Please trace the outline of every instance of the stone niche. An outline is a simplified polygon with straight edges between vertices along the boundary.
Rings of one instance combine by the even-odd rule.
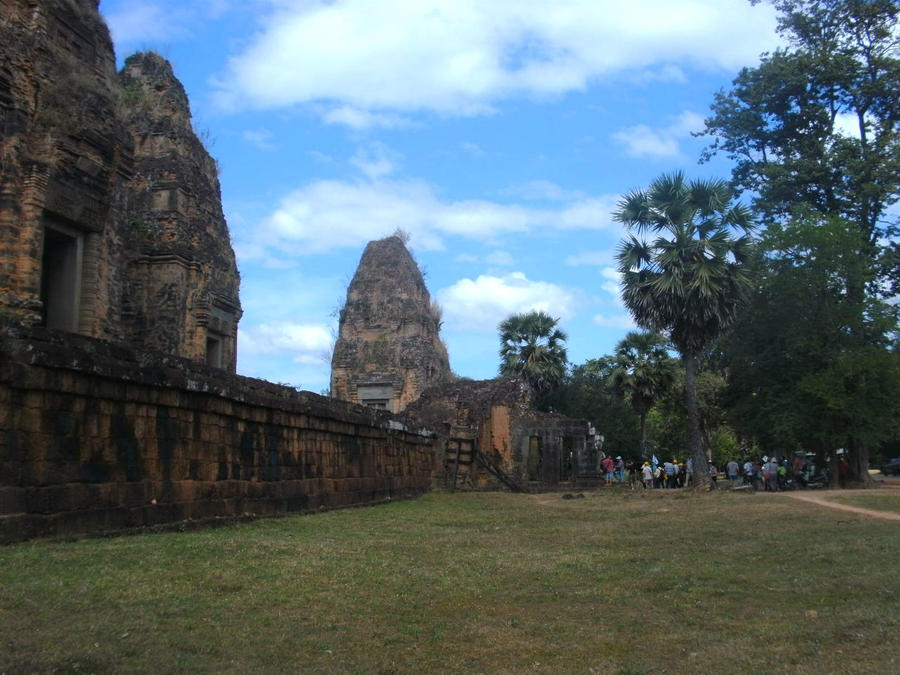
[[[440,338],[440,309],[431,299],[419,269],[400,237],[394,236],[368,243],[348,290],[346,302],[340,313],[339,334],[332,360],[331,397],[397,412],[407,407],[429,386],[449,380],[451,376],[446,348]]]
[[[240,316],[239,277],[221,204],[217,167],[192,129],[188,100],[168,61],[153,53],[132,55],[118,74],[109,33],[97,10],[97,0],[38,0],[26,3],[1,3],[0,126],[0,321],[33,325],[154,349],[233,371],[236,365],[236,335]]]

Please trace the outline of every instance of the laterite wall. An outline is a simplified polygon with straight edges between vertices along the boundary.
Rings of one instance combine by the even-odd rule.
[[[416,496],[430,489],[436,454],[430,434],[409,432],[388,414],[254,379],[236,376],[154,352],[137,352],[75,335],[32,329],[10,329],[0,336],[0,541],[9,542],[34,537],[103,532],[179,521],[277,513],[373,503]]]

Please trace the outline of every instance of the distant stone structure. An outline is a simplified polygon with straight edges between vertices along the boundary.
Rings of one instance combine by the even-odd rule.
[[[109,33],[98,13],[96,0],[48,0],[0,3],[0,170],[0,320],[41,326],[158,350],[235,371],[237,324],[240,318],[239,278],[221,206],[216,166],[192,129],[187,97],[166,61],[154,53],[132,56],[118,75]]]
[[[450,373],[446,349],[439,336],[440,314],[432,303],[420,271],[401,238],[394,236],[368,243],[347,293],[347,301],[341,312],[339,334],[332,361],[331,397],[398,412],[410,428],[425,428],[436,435],[443,452],[438,461],[438,478],[452,487],[537,489],[580,480],[595,473],[597,455],[600,451],[599,437],[586,421],[534,410],[531,389],[522,379],[512,378],[484,381],[458,380]]]
[[[439,335],[441,321],[440,310],[432,301],[419,268],[399,235],[368,243],[348,289],[346,302],[340,313],[339,332],[332,359],[331,394],[333,398],[385,409],[395,413],[403,410],[430,386],[450,379],[451,375],[447,351]]]
[[[521,491],[539,490],[564,484],[581,485],[596,483],[597,456],[602,454],[602,439],[587,421],[534,410],[530,386],[521,378],[509,377],[484,381],[462,380],[436,385],[425,391],[420,398],[406,409],[404,416],[409,426],[426,428],[435,435],[444,451],[438,478],[445,486],[453,488],[500,488]]]

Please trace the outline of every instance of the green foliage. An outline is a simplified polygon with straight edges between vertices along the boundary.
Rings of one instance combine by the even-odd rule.
[[[503,321],[498,327],[501,346],[500,351],[501,362],[499,372],[503,376],[516,375],[524,377],[537,393],[544,393],[559,385],[564,380],[567,362],[565,343],[567,335],[557,327],[558,320],[541,311],[533,311],[528,313],[512,315]]]
[[[118,103],[122,108],[129,109],[139,108],[145,106],[148,99],[148,95],[140,84],[135,83],[121,89],[119,95]]]
[[[850,289],[864,286],[875,272],[857,252],[863,235],[852,222],[839,219],[819,220],[808,218],[770,227],[761,243],[768,254],[760,260],[760,288],[723,348],[730,371],[729,400],[734,425],[760,442],[766,450],[802,448],[832,450],[846,445],[850,437],[872,444],[890,437],[900,398],[900,360],[896,348],[896,324],[892,307],[873,297],[851,295]]]
[[[687,182],[681,172],[658,177],[647,190],[634,191],[620,200],[614,219],[625,224],[628,230],[658,235],[653,241],[640,240],[633,233],[621,243],[617,252],[618,267],[623,276],[623,300],[638,324],[650,330],[666,332],[677,350],[683,355],[698,356],[737,315],[740,300],[750,287],[750,279],[743,264],[749,250],[750,213],[741,205],[732,203],[733,193],[726,183],[720,180]],[[735,238],[730,234],[739,229],[745,235]]]
[[[537,402],[539,409],[550,410],[573,417],[589,420],[604,438],[604,451],[638,459],[640,455],[640,437],[639,416],[613,389],[610,376],[614,368],[612,356],[589,360],[582,365],[573,366],[560,386],[540,397]]]
[[[86,126],[95,126],[99,123],[107,122],[111,115],[113,92],[105,78],[98,76],[91,64],[87,64],[72,53],[52,44],[47,47],[47,66],[49,85],[40,88],[36,99],[35,122],[39,129],[57,139],[76,134]]]
[[[630,332],[617,345],[614,357],[614,368],[610,375],[610,382],[613,388],[634,410],[639,415],[641,426],[641,458],[647,458],[645,417],[655,402],[670,391],[675,380],[676,364],[667,351],[668,341],[661,334],[649,332]]]
[[[900,6],[891,0],[773,0],[779,15],[779,33],[789,41],[789,47],[762,56],[759,66],[741,70],[730,91],[717,94],[704,134],[715,138],[703,155],[706,159],[721,151],[735,162],[734,184],[755,194],[755,206],[767,220],[786,220],[801,207],[815,210],[823,217],[842,217],[854,223],[865,238],[862,244],[866,257],[879,258],[878,250],[896,231],[897,220],[885,221],[886,209],[898,200],[900,181],[900,52],[896,35]],[[897,254],[896,242],[888,246]]]
[[[732,204],[733,192],[725,182],[720,180],[686,182],[681,171],[656,178],[647,191],[638,190],[624,196],[613,218],[635,231],[657,235],[652,241],[638,239],[634,234],[620,244],[616,257],[622,278],[623,300],[637,323],[645,328],[666,333],[681,355],[685,368],[685,399],[690,435],[689,451],[694,460],[698,488],[707,482],[696,398],[697,359],[738,315],[741,302],[751,289],[751,278],[744,263],[750,251],[749,233],[752,228],[750,213],[741,204]]]
[[[779,30],[789,47],[762,56],[759,66],[740,71],[730,91],[718,93],[704,133],[714,138],[703,158],[722,152],[735,162],[734,185],[753,192],[757,209],[773,226],[767,249],[773,253],[763,266],[768,274],[754,303],[753,323],[741,327],[747,341],[735,351],[732,394],[735,399],[735,422],[770,448],[783,443],[812,445],[824,450],[847,446],[854,478],[868,482],[868,446],[888,434],[893,424],[883,399],[896,375],[896,350],[885,343],[892,330],[889,309],[873,300],[900,293],[900,249],[897,218],[888,211],[900,198],[900,85],[900,5],[890,0],[771,0],[779,14]],[[810,231],[821,226],[828,235]]]
[[[713,430],[710,441],[709,451],[712,461],[719,467],[723,467],[729,460],[741,457],[741,448],[737,437],[732,428],[726,425],[719,425]]]
[[[727,423],[727,411],[724,396],[727,384],[724,372],[716,369],[709,358],[704,358],[696,378],[696,393],[697,415],[703,452],[718,462],[718,458],[722,453],[736,449],[738,444],[735,433]],[[690,432],[685,397],[673,395],[677,391],[684,391],[685,371],[679,368],[676,372],[670,395],[662,397],[648,418],[649,434],[654,441],[659,457],[668,456],[684,457],[690,446]]]

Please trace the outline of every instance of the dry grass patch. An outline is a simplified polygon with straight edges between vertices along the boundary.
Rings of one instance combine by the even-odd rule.
[[[843,514],[800,502],[736,494],[695,495],[660,492],[648,494],[588,493],[585,499],[563,500],[560,495],[438,494],[388,506],[261,521],[218,530],[63,543],[35,542],[0,549],[0,672],[59,670],[153,672],[181,669],[205,672],[288,671],[353,673],[470,672],[895,672],[900,618],[895,592],[900,546],[897,523]]]

